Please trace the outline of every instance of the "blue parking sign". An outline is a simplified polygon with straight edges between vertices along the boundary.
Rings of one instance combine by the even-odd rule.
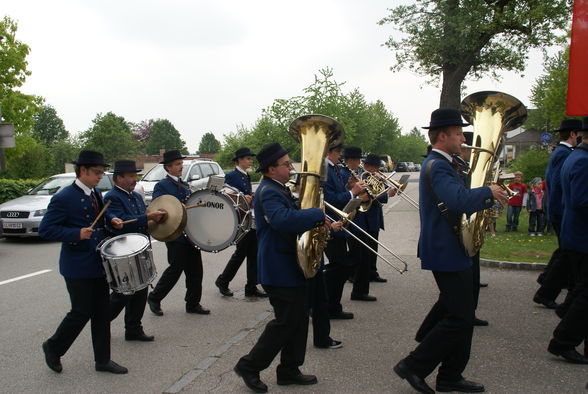
[[[540,138],[543,143],[549,143],[552,141],[552,137],[551,133],[547,132],[543,132],[540,137]]]

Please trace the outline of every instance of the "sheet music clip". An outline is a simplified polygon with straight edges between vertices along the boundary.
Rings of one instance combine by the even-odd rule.
[[[215,192],[220,190],[223,186],[225,182],[224,181],[224,177],[218,176],[210,176],[206,188],[211,191]]]

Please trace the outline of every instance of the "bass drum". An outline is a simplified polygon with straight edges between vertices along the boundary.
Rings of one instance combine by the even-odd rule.
[[[195,207],[187,210],[187,222],[184,232],[188,239],[196,246],[202,250],[209,252],[218,252],[240,241],[251,228],[251,213],[249,204],[242,193],[237,189],[225,184],[218,192],[206,189],[194,192],[185,203],[187,207],[198,205]]]

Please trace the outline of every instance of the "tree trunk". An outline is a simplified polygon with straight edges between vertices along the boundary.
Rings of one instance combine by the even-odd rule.
[[[461,101],[461,85],[463,81],[464,77],[460,75],[458,75],[454,72],[444,71],[443,74],[442,89],[440,97],[440,101],[439,108],[448,108],[459,109]]]

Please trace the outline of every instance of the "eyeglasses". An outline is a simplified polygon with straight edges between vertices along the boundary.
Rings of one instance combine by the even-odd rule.
[[[294,162],[290,161],[286,161],[284,162],[276,165],[277,167],[281,166],[290,167],[292,166]]]
[[[106,173],[102,170],[99,170],[91,168],[89,169],[96,175],[98,176],[102,176]]]

